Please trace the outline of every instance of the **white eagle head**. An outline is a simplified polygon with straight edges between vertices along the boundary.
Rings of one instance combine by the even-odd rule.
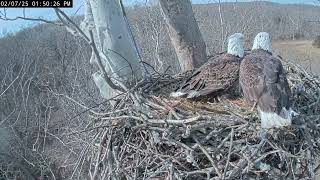
[[[240,33],[236,33],[230,36],[229,35],[228,42],[228,48],[227,53],[230,54],[237,56],[242,58],[244,55],[244,35]]]
[[[252,50],[258,49],[262,49],[271,53],[272,53],[272,49],[271,38],[270,34],[266,32],[261,32],[257,34],[254,40],[254,41],[253,45]]]

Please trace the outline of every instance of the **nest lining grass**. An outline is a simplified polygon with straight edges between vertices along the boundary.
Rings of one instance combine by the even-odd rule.
[[[173,90],[171,85],[183,80],[184,76],[177,76],[173,78],[165,75],[155,77],[153,83],[141,85],[136,89],[121,95],[114,99],[116,104],[108,109],[108,113],[91,113],[91,117],[95,120],[95,126],[98,131],[96,135],[96,146],[92,146],[90,157],[90,179],[314,179],[319,168],[317,161],[319,157],[320,129],[319,80],[308,73],[297,65],[287,62],[283,62],[290,85],[293,89],[297,84],[302,84],[305,88],[303,93],[294,93],[294,100],[293,107],[300,115],[295,118],[292,126],[279,129],[261,129],[259,117],[241,98],[236,100],[222,100],[218,102],[194,101],[170,98],[167,93]]]

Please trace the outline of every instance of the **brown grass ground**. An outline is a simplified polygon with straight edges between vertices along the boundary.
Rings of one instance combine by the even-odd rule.
[[[312,46],[312,41],[304,40],[299,40],[295,41],[275,41],[273,44],[274,51],[285,59],[288,60],[295,62],[301,65],[310,72],[316,75],[320,75],[320,48],[316,48]]]

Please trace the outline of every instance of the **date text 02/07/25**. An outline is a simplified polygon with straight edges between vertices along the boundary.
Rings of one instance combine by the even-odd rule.
[[[0,8],[29,8],[47,8],[51,7],[62,8],[72,8],[73,6],[73,0],[0,0]]]

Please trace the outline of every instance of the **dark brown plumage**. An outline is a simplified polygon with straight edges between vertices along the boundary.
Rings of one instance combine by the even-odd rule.
[[[230,95],[235,96],[235,94],[239,89],[238,83],[239,75],[239,69],[241,58],[230,54],[225,53],[211,58],[210,58],[208,62],[203,65],[193,73],[193,75],[184,82],[180,86],[176,93],[180,96],[182,95],[188,98],[199,98],[205,96],[215,97],[226,94]]]
[[[243,92],[244,98],[253,105],[255,102],[262,112],[275,113],[279,115],[283,118],[288,118],[284,111],[283,113],[283,108],[288,110],[291,105],[290,99],[291,93],[283,67],[281,61],[270,53],[261,49],[253,50],[250,55],[245,56],[240,66],[240,85]]]

